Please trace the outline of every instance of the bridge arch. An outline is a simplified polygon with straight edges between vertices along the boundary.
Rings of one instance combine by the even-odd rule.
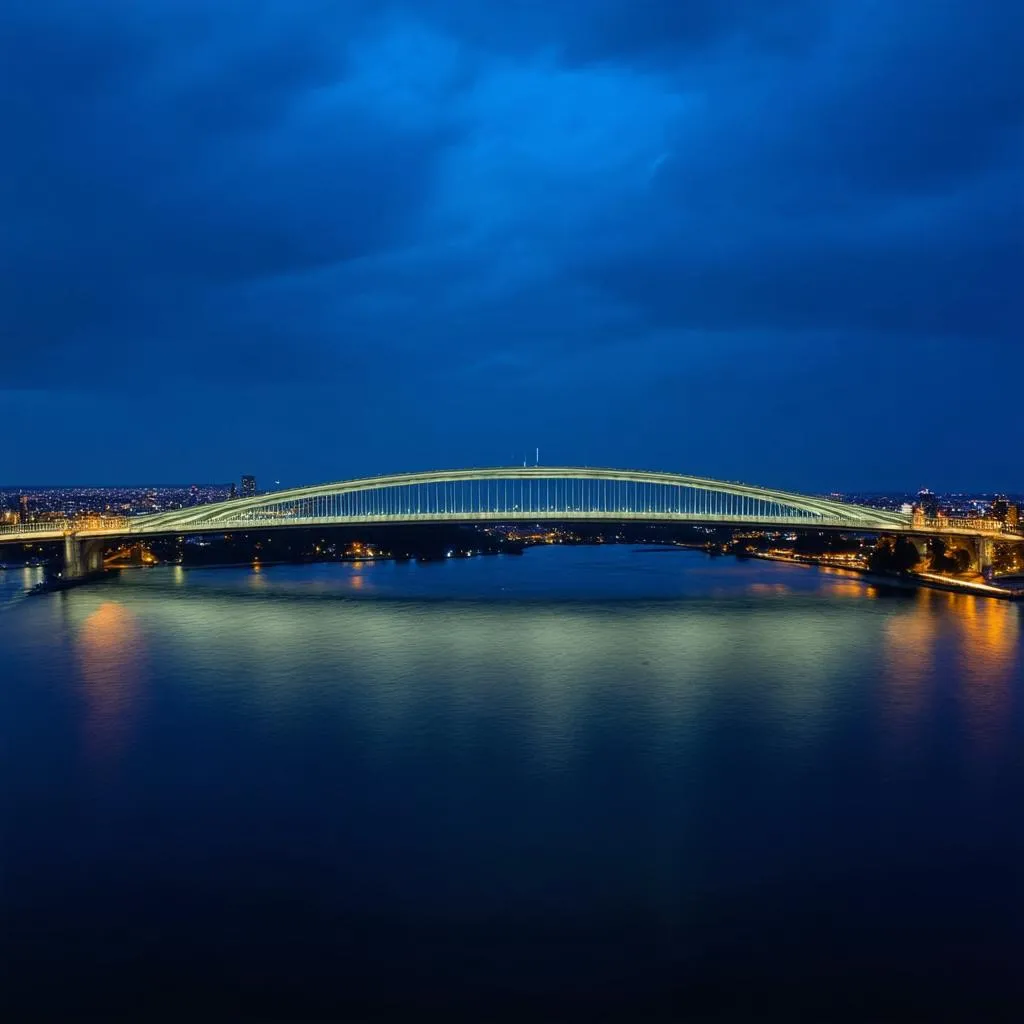
[[[501,467],[392,474],[303,487],[132,519],[130,534],[221,532],[244,529],[370,523],[553,521],[653,521],[800,527],[829,526],[868,531],[908,527],[910,516],[844,502],[746,484],[671,473],[580,467]]]

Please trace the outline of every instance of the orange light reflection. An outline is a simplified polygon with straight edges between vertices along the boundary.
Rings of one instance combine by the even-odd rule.
[[[968,731],[977,745],[989,747],[1006,737],[1009,724],[1012,684],[1020,653],[1021,628],[1019,611],[1007,602],[965,594],[924,589],[918,592],[912,608],[889,619],[885,626],[889,704],[893,717],[904,722],[919,715],[932,688],[941,684],[939,665],[944,661],[956,667],[955,678],[961,681],[960,698]]]
[[[77,653],[80,662],[84,697],[87,709],[85,727],[87,747],[96,756],[112,756],[122,748],[129,735],[145,673],[144,641],[135,616],[124,606],[112,600],[102,604],[81,623],[77,639]]]

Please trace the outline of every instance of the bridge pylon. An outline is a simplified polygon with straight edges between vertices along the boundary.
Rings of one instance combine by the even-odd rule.
[[[72,533],[67,533],[64,538],[62,574],[65,579],[75,579],[103,569],[104,540],[100,539],[81,539]]]
[[[914,546],[918,553],[922,564],[927,563],[932,554],[930,540],[928,537],[917,535],[911,535],[907,538]]]
[[[978,572],[984,575],[991,571],[993,567],[995,548],[995,541],[989,537],[977,537],[974,544],[973,561]]]

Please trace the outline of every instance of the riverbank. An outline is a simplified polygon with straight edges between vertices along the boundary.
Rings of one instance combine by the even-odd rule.
[[[892,586],[899,586],[911,588],[924,587],[958,593],[965,593],[1010,601],[1024,601],[1024,589],[1009,588],[981,581],[966,580],[929,573],[886,573],[829,559],[806,555],[790,556],[760,552],[747,552],[742,557],[802,565],[829,568],[847,572],[860,576],[871,582]]]

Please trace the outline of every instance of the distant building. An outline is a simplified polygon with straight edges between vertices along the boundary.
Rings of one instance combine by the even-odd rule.
[[[256,478],[252,475],[243,475],[241,478],[241,497],[252,497],[256,495]]]
[[[1004,523],[1012,530],[1016,530],[1020,521],[1020,512],[1018,506],[1004,498],[997,498],[992,504],[990,509],[991,517]]]
[[[29,498],[28,495],[21,495],[19,499],[20,519],[23,524],[27,524],[30,520]]]
[[[237,496],[237,490],[236,486],[233,481],[230,486],[229,500],[234,500]]]
[[[927,518],[936,518],[939,514],[939,507],[938,496],[932,492],[926,487],[919,492],[917,499],[917,504]]]

